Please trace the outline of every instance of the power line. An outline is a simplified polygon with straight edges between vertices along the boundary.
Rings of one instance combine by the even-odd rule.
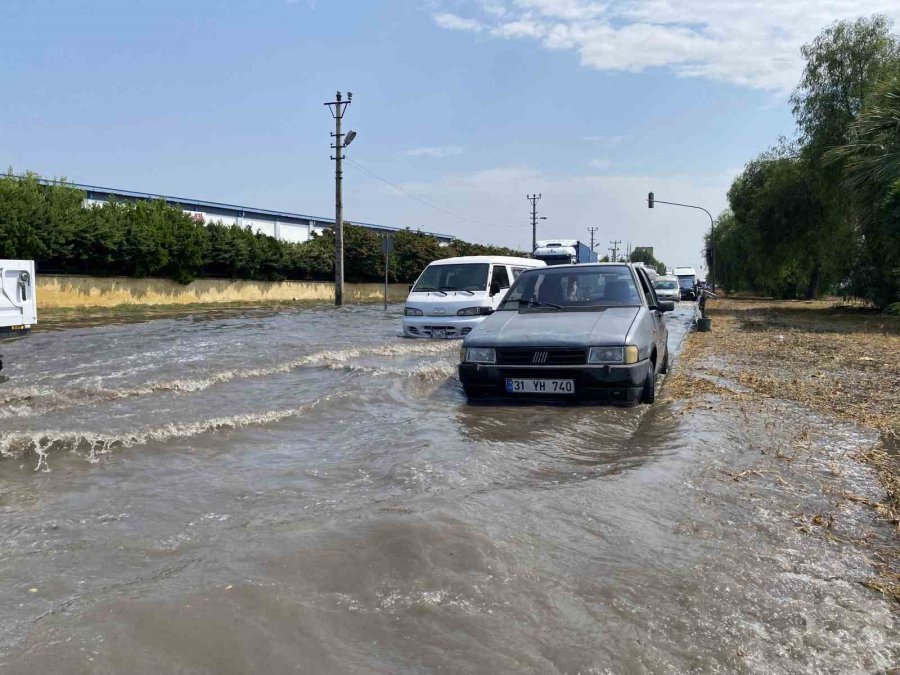
[[[501,225],[475,219],[449,210],[431,201],[413,193],[381,176],[370,170],[353,159],[349,157],[344,158],[357,168],[372,177],[390,186],[405,195],[448,216],[475,224],[483,226],[507,229],[511,229],[517,227],[512,225]]]

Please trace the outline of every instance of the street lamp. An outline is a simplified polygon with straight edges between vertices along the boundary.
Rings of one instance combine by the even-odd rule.
[[[657,200],[652,191],[648,193],[647,203],[648,201],[648,208],[653,208],[656,203],[695,209],[704,211],[708,215],[711,224],[710,241],[711,264],[710,267],[710,284],[712,292],[715,292],[715,225],[714,218],[708,210],[702,207],[694,205]]]

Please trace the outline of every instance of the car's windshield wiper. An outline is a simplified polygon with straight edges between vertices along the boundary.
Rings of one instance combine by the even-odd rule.
[[[446,296],[448,294],[444,290],[437,288],[421,288],[417,287],[412,290],[415,292],[433,292],[440,293]]]
[[[521,305],[523,302],[528,306],[541,306],[552,307],[558,309],[563,309],[563,307],[557,304],[544,302],[532,299],[528,300],[519,301]]]

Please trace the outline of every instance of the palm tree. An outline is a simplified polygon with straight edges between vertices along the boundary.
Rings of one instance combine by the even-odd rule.
[[[840,164],[844,176],[843,184],[854,195],[863,216],[870,216],[880,208],[890,190],[900,179],[900,73],[889,79],[879,86],[851,128],[850,136],[852,140],[846,144],[828,150],[825,154],[826,163]]]

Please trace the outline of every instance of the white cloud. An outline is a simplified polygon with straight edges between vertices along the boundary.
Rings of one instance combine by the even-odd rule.
[[[462,155],[462,148],[455,146],[423,146],[407,151],[407,155],[415,157],[422,157],[441,158]]]
[[[600,70],[636,72],[655,67],[668,68],[678,76],[705,78],[763,90],[786,92],[795,86],[803,66],[799,48],[832,21],[879,13],[900,20],[900,4],[895,0],[868,0],[863,7],[857,0],[610,0],[602,3],[590,0],[468,0],[468,15],[439,13],[433,17],[438,26],[452,30],[485,31],[497,38],[535,40],[545,49],[577,51],[583,65]]]
[[[444,29],[473,32],[477,32],[483,30],[483,25],[478,21],[474,19],[464,18],[451,13],[438,13],[433,16],[433,19],[438,26]]]
[[[592,168],[600,170],[604,170],[608,169],[611,165],[611,161],[607,158],[592,158],[588,163]]]

